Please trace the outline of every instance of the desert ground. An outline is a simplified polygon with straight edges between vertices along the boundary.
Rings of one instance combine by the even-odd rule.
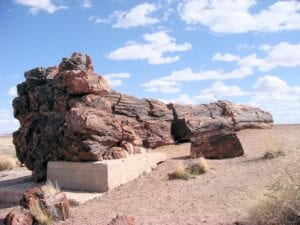
[[[165,225],[170,224],[183,225],[206,224],[210,225],[225,224],[241,224],[247,220],[249,207],[270,187],[279,179],[299,171],[300,155],[300,125],[276,125],[271,129],[251,129],[239,131],[238,135],[245,151],[244,156],[230,159],[214,160],[208,160],[210,171],[190,180],[170,180],[167,175],[173,172],[177,166],[187,162],[189,154],[189,143],[173,146],[167,146],[154,150],[165,152],[169,159],[160,164],[154,171],[104,194],[100,197],[78,206],[71,208],[72,217],[67,221],[58,223],[62,225],[73,224],[107,224],[117,215],[127,214],[135,217],[137,224],[146,225]],[[11,143],[11,137],[6,136],[0,138],[0,154],[14,154]],[[284,151],[286,155],[272,159],[261,159],[264,154],[270,146],[275,149]],[[13,206],[11,205],[0,204],[0,222]],[[25,168],[21,168],[14,171],[0,171],[0,178],[14,173],[23,173],[29,175]]]

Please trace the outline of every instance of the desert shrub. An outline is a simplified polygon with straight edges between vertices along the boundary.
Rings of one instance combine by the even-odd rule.
[[[38,224],[43,225],[49,225],[53,223],[53,221],[51,217],[47,212],[40,204],[38,200],[33,200],[32,206],[30,207],[30,211],[34,218],[38,223]]]
[[[300,178],[298,174],[293,176],[289,175],[283,179],[279,181],[269,189],[267,193],[257,199],[254,204],[250,207],[249,214],[249,221],[254,225],[300,225]]]
[[[193,160],[188,163],[188,167],[187,168],[191,174],[195,175],[199,175],[205,173],[209,171],[209,167],[206,160],[205,159],[201,157],[199,160]]]
[[[177,166],[175,170],[174,177],[174,178],[186,180],[193,179],[196,177],[194,176],[190,173],[189,172],[184,166],[180,165],[181,166]]]
[[[50,197],[60,192],[61,192],[61,190],[57,183],[55,183],[55,186],[49,179],[44,186],[43,185],[42,190],[44,194],[45,198]]]
[[[276,150],[278,151],[269,151],[265,152],[264,156],[262,157],[265,159],[270,159],[275,158],[281,156],[285,156],[285,155],[284,151],[280,150]]]
[[[195,175],[199,175],[205,173],[209,171],[209,167],[206,160],[203,158],[201,158],[197,160],[191,160],[187,161],[186,166],[181,165],[176,167],[175,171],[176,172],[169,174],[169,178],[174,179],[181,179],[185,180],[194,179],[195,177]]]
[[[17,158],[13,156],[9,155],[0,155],[0,171],[5,170],[9,170],[16,169],[14,168],[20,167],[21,164]]]

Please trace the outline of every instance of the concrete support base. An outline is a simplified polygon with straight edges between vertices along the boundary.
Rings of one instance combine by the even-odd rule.
[[[131,155],[126,158],[111,160],[107,160],[96,162],[66,162],[64,161],[48,162],[47,179],[53,182],[57,182],[62,189],[66,189],[79,191],[98,192],[105,192],[118,186],[126,183],[137,178],[143,174],[151,172],[152,169],[156,167],[157,163],[161,162],[166,160],[166,156],[164,153],[155,152],[147,153]]]

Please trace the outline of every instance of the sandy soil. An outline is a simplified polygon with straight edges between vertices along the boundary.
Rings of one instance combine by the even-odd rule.
[[[138,179],[106,193],[101,197],[71,209],[72,216],[68,221],[58,223],[62,225],[73,224],[95,224],[99,225],[106,224],[118,214],[126,214],[133,215],[139,225],[168,225],[172,224],[181,225],[207,224],[211,225],[222,224],[233,224],[237,221],[244,221],[247,217],[247,210],[251,203],[267,188],[274,183],[278,177],[286,176],[287,172],[298,172],[300,159],[300,125],[275,126],[271,129],[261,130],[243,130],[238,133],[246,154],[241,157],[224,160],[207,160],[212,170],[190,181],[178,180],[168,180],[168,174],[174,171],[177,165],[186,162],[189,151],[189,144],[163,147],[158,150],[167,153],[169,159],[160,165],[153,172]],[[286,156],[268,160],[262,159],[267,146],[271,143],[286,153]],[[3,208],[0,212],[0,218],[7,209]]]

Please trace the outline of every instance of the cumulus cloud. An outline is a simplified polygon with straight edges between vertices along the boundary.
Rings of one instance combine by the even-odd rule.
[[[181,91],[180,87],[182,82],[191,82],[209,80],[218,80],[237,79],[241,79],[252,74],[253,72],[252,70],[246,67],[242,67],[231,71],[232,72],[225,72],[222,70],[207,70],[203,71],[195,72],[190,68],[186,68],[181,70],[173,71],[170,75],[166,76],[156,79],[154,79],[141,85],[147,91],[155,92],[157,91],[168,94],[177,93]]]
[[[217,53],[213,56],[212,60],[215,61],[221,61],[230,62],[237,61],[241,58],[238,56],[227,53],[223,54],[219,53]]]
[[[146,91],[159,92],[170,94],[179,93],[181,90],[181,84],[187,82],[192,82],[208,80],[219,80],[217,81],[235,79],[241,79],[251,75],[257,70],[262,71],[269,71],[278,67],[295,67],[300,66],[300,44],[291,44],[284,42],[274,45],[264,45],[260,46],[260,50],[262,50],[265,55],[264,57],[259,57],[255,54],[242,57],[228,53],[217,53],[212,57],[212,61],[217,61],[232,62],[236,64],[236,68],[231,71],[227,72],[221,69],[211,70],[193,71],[190,67],[179,70],[176,70],[165,76],[145,82],[141,85]]]
[[[283,80],[276,76],[271,76],[270,75],[259,78],[253,86],[253,92],[249,104],[263,109],[272,113],[273,116],[276,123],[283,123],[300,122],[300,118],[299,114],[300,108],[300,86],[290,86]]]
[[[60,5],[62,6],[55,5],[51,0],[15,0],[16,3],[30,7],[29,12],[33,14],[35,14],[39,12],[40,11],[44,11],[48,13],[53,13],[58,10],[65,9],[69,8],[65,6]]]
[[[180,86],[180,82],[178,82],[170,80],[159,79],[155,79],[148,82],[141,84],[141,88],[142,86],[146,91],[151,92],[160,92],[168,94],[172,94],[177,93],[181,91]]]
[[[278,44],[273,46],[268,45],[264,45],[264,47],[267,53],[267,57],[264,59],[262,64],[259,69],[262,71],[267,71],[273,69],[277,67],[292,67],[299,66],[300,64],[300,44],[295,44],[295,45],[284,42],[282,42]]]
[[[182,94],[180,95],[176,98],[170,99],[159,99],[163,102],[167,104],[170,103],[185,104],[197,104],[197,102],[191,97],[186,94]]]
[[[186,42],[182,44],[176,44],[176,39],[170,36],[164,31],[160,31],[155,33],[142,35],[146,43],[142,43],[130,42],[125,46],[118,49],[108,54],[108,58],[114,60],[146,60],[150,64],[162,64],[171,63],[179,60],[181,58],[177,55],[173,56],[164,56],[165,53],[170,53],[182,51],[186,51],[191,49],[191,44]]]
[[[17,97],[18,96],[17,91],[17,90],[16,86],[12,86],[9,90],[7,94],[12,97]]]
[[[239,86],[235,85],[229,86],[220,81],[216,81],[208,88],[201,90],[199,95],[195,96],[190,96],[186,94],[180,94],[177,98],[167,99],[163,99],[161,100],[167,103],[173,102],[171,103],[187,104],[191,104],[208,103],[222,99],[225,99],[231,97],[243,97],[248,96],[252,93],[243,91]]]
[[[257,13],[251,13],[250,10],[259,2],[255,0],[245,0],[241,1],[231,0],[186,0],[182,3],[180,3],[178,9],[181,19],[189,25],[198,24],[208,27],[212,31],[218,33],[243,33],[252,31],[257,32],[271,32],[291,30],[295,30],[300,29],[300,2],[294,0],[288,1],[278,1]]]
[[[126,29],[132,27],[142,26],[154,24],[158,23],[159,21],[157,18],[151,17],[151,13],[155,11],[157,9],[155,5],[147,3],[143,3],[143,4],[138,5],[128,11],[122,11],[115,14],[116,16],[116,21],[113,25],[113,28],[121,28]]]
[[[89,0],[82,0],[81,6],[84,8],[91,8],[93,6],[91,1]]]
[[[165,99],[160,99],[166,103],[171,103],[169,102],[184,104],[200,104],[213,102],[222,99],[232,100],[232,97],[245,97],[244,104],[251,105],[262,109],[271,113],[273,116],[275,123],[300,123],[300,118],[299,114],[300,110],[300,86],[292,86],[277,76],[268,75],[258,78],[252,87],[252,90],[246,91],[242,90],[239,86],[234,85],[230,86],[218,81],[214,83],[208,88],[201,90],[199,95],[194,96],[190,96],[184,93],[179,95],[175,98]]]
[[[18,129],[19,125],[19,124],[18,120],[14,119],[13,114],[11,110],[4,109],[0,109],[0,128],[1,126],[0,133],[3,134],[10,134],[14,131]]]
[[[249,96],[250,94],[250,92],[246,92],[242,90],[241,89],[240,87],[235,85],[231,86],[228,86],[224,84],[224,83],[220,81],[215,81],[210,88],[204,89],[201,91],[200,95],[196,96],[195,99],[201,100],[205,99],[206,100],[210,100],[214,101],[220,99],[230,97],[236,97]]]
[[[95,24],[109,24],[111,22],[112,18],[107,18],[103,19],[95,16],[89,16],[88,19],[88,21],[90,21],[94,23]]]
[[[125,79],[130,78],[130,74],[128,73],[109,73],[104,75],[103,75],[107,80],[110,87],[116,87],[122,85],[122,79]]]
[[[106,23],[104,24],[113,23],[112,27],[115,28],[127,29],[133,27],[144,26],[151,25],[159,23],[159,19],[155,18],[150,15],[157,10],[157,6],[154,4],[146,3],[145,3],[138,5],[127,11],[116,11],[106,18],[101,18],[94,16],[89,17],[89,21],[90,21],[96,24],[99,24]]]
[[[259,47],[259,49],[263,51],[267,56],[260,58],[255,54],[250,55],[243,57],[241,57],[227,53],[223,54],[221,53],[217,53],[213,56],[213,60],[224,61],[230,62],[231,61],[236,61],[239,66],[241,67],[256,68],[261,71],[268,71],[274,69],[278,67],[295,67],[300,65],[300,44],[292,44],[285,42],[281,42],[275,45],[270,45],[266,44]]]

